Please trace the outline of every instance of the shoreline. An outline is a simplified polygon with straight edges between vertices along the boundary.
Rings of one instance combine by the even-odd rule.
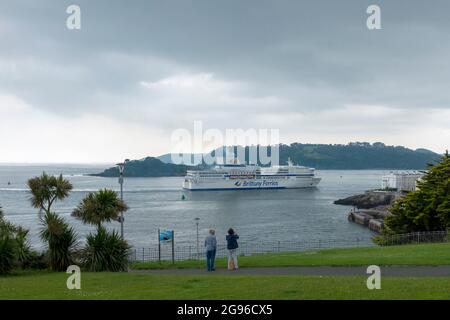
[[[348,213],[347,217],[348,221],[352,222],[365,227],[374,232],[380,233],[384,227],[384,219],[390,215],[389,209],[396,200],[404,196],[405,193],[396,191],[374,189],[376,190],[366,190],[363,194],[359,194],[336,200],[332,203],[339,205],[354,206]]]

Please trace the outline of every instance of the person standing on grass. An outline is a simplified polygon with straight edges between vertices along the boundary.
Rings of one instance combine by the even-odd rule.
[[[215,271],[215,258],[216,254],[217,242],[215,234],[215,230],[211,229],[210,231],[209,229],[209,235],[206,237],[205,242],[206,253],[207,267],[207,271]]]
[[[231,227],[228,231],[228,235],[226,237],[228,253],[228,270],[237,270],[238,268],[237,252],[238,244],[237,239],[238,241],[239,237]]]

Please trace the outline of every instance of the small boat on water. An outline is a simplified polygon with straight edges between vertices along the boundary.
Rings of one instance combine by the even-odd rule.
[[[263,167],[252,165],[239,164],[235,159],[233,162],[221,165],[216,165],[214,169],[200,171],[188,170],[183,183],[183,189],[194,191],[234,190],[263,189],[283,189],[306,188],[316,187],[322,179],[315,176],[315,169],[302,166],[295,165],[289,160],[287,165],[267,167]]]

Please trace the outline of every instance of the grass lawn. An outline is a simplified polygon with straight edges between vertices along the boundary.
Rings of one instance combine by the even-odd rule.
[[[82,273],[81,284],[81,290],[67,290],[66,285],[67,274],[63,273],[39,272],[29,272],[0,278],[0,299],[450,299],[450,278],[382,278],[382,290],[367,290],[366,285],[366,278],[355,276],[324,277],[312,276],[235,276],[231,277],[214,275],[188,276],[180,276],[119,273]]]
[[[254,275],[255,276],[213,274],[195,275],[173,275],[126,273],[98,273],[82,272],[81,290],[68,290],[66,286],[67,274],[44,271],[22,271],[6,276],[0,276],[0,299],[450,299],[450,277],[420,277],[416,278],[400,277],[382,277],[382,290],[368,290],[366,286],[367,276],[318,276]],[[450,265],[450,243],[440,244],[407,245],[395,247],[356,248],[348,249],[336,249],[298,253],[261,255],[249,257],[240,257],[240,265],[244,267],[326,266],[408,265]],[[141,263],[134,264],[134,268],[142,269],[161,268],[188,268],[205,267],[202,261],[187,261],[175,264]],[[226,267],[223,259],[218,262],[218,267]]]
[[[333,249],[314,251],[310,251],[299,253],[284,253],[259,255],[243,257],[239,257],[239,267],[276,267],[299,266],[365,266],[374,264],[379,266],[394,265],[450,265],[450,243],[439,243],[437,244],[428,244],[361,248]],[[169,262],[135,262],[131,268],[138,269],[185,268],[204,268],[204,261],[181,261],[174,264],[174,265]],[[217,267],[222,268],[226,268],[226,263],[225,259],[217,259]]]

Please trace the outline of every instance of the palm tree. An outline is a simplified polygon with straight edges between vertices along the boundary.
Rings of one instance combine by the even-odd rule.
[[[48,174],[44,172],[40,177],[35,177],[28,180],[28,185],[30,189],[32,195],[31,199],[32,206],[41,210],[45,211],[47,213],[51,211],[51,207],[53,203],[57,200],[62,200],[68,196],[73,187],[71,183],[67,180],[62,177],[62,174],[57,177],[48,175]]]
[[[96,192],[90,193],[86,196],[72,213],[72,216],[80,219],[84,222],[82,223],[95,225],[97,229],[100,228],[103,222],[110,222],[113,220],[118,220],[122,212],[128,211],[128,206],[120,199],[115,191],[108,189],[103,189]]]
[[[128,206],[120,199],[115,191],[107,189],[103,189],[96,192],[90,193],[84,198],[73,212],[72,216],[82,220],[84,224],[91,224],[96,226],[96,233],[87,235],[86,245],[82,251],[82,259],[86,267],[92,271],[121,271],[127,268],[130,247],[126,241],[122,240],[116,231],[108,232],[102,225],[102,223],[117,220],[122,213],[128,210]]]
[[[27,181],[32,195],[30,200],[33,207],[45,212],[45,216],[40,216],[42,227],[40,234],[41,239],[47,243],[50,265],[51,269],[58,271],[64,271],[73,261],[73,257],[77,241],[77,237],[74,229],[67,224],[64,219],[60,217],[55,213],[50,210],[55,201],[65,199],[69,194],[73,187],[71,183],[60,175],[57,177],[48,175],[44,171],[41,176],[32,178]]]
[[[64,220],[55,213],[51,212],[47,212],[41,222],[43,226],[40,232],[41,239],[47,242],[50,268],[55,271],[65,271],[74,261],[74,254],[76,250],[77,241],[77,237],[74,229],[67,224]]]

